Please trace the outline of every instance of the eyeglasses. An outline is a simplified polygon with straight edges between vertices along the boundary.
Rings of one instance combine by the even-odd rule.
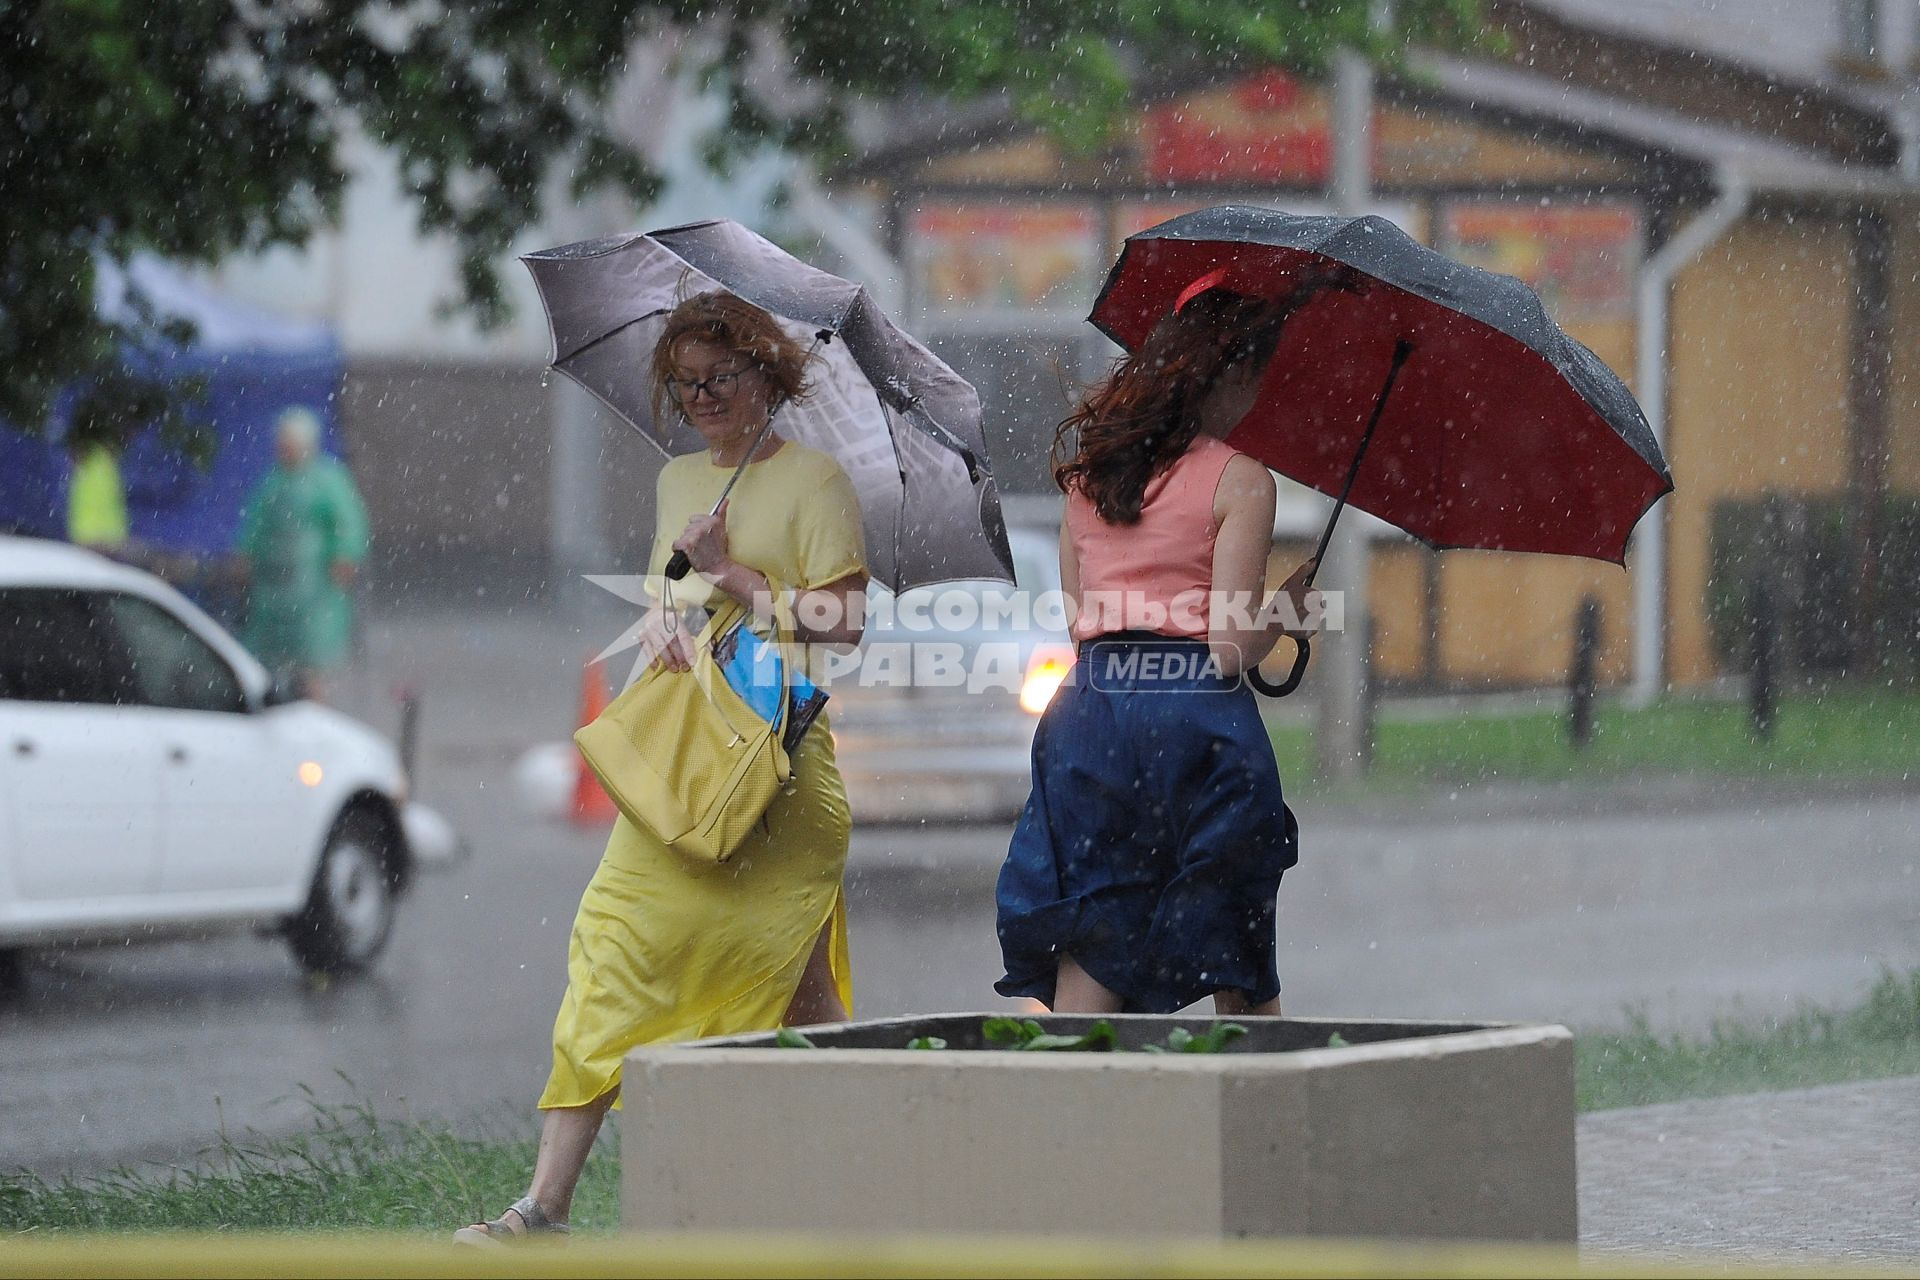
[[[715,401],[728,401],[738,392],[740,379],[759,366],[750,365],[746,368],[715,373],[704,379],[694,380],[669,377],[665,384],[670,399],[677,405],[684,405],[694,400],[703,389]]]

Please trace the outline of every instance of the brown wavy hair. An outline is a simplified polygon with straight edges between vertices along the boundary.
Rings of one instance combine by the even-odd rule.
[[[1053,479],[1062,492],[1081,491],[1107,523],[1130,525],[1139,521],[1145,491],[1152,478],[1184,454],[1199,432],[1201,403],[1215,382],[1232,367],[1250,361],[1262,366],[1270,359],[1287,319],[1312,297],[1331,287],[1350,287],[1345,276],[1326,275],[1304,281],[1283,299],[1264,299],[1219,288],[1208,289],[1159,321],[1138,348],[1119,359],[1107,379],[1094,387],[1057,429],[1053,450]],[[1077,447],[1063,463],[1072,436]]]
[[[812,355],[768,312],[724,290],[713,290],[686,297],[671,310],[653,349],[649,378],[652,405],[657,421],[667,421],[680,412],[668,392],[667,383],[672,372],[674,352],[685,340],[705,341],[729,350],[764,371],[771,384],[776,404],[803,398],[808,392],[807,367]]]

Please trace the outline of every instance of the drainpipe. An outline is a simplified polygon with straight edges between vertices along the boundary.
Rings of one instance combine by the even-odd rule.
[[[1678,273],[1746,214],[1752,193],[1744,177],[1724,167],[1716,172],[1717,198],[1696,217],[1678,230],[1645,262],[1637,286],[1637,391],[1655,440],[1666,453],[1670,330],[1669,309],[1673,282]],[[1633,677],[1628,702],[1637,708],[1651,704],[1665,688],[1666,527],[1664,509],[1655,508],[1642,522],[1635,533]]]

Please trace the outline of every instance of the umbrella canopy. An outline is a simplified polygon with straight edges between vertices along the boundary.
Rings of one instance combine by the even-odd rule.
[[[698,448],[699,436],[677,421],[656,422],[650,401],[648,366],[668,312],[687,296],[722,288],[773,314],[805,344],[819,340],[810,372],[811,395],[780,407],[773,426],[779,434],[834,455],[860,496],[872,580],[895,590],[956,579],[1012,580],[1011,558],[999,499],[984,446],[979,398],[971,386],[885,316],[860,286],[810,266],[735,221],[718,220],[583,242],[523,256],[545,305],[552,338],[551,366],[592,392],[665,454]]]
[[[1228,442],[1283,474],[1385,519],[1435,547],[1559,553],[1622,563],[1628,536],[1641,515],[1674,486],[1646,418],[1623,383],[1599,358],[1552,323],[1534,292],[1517,279],[1466,266],[1417,243],[1385,219],[1294,215],[1256,207],[1222,206],[1183,215],[1129,237],[1089,319],[1129,350],[1184,299],[1209,286],[1277,299],[1311,278],[1341,277],[1344,285],[1312,297],[1285,325],[1254,406]]]

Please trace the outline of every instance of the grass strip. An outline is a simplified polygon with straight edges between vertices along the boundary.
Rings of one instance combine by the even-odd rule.
[[[1715,1025],[1704,1038],[1653,1032],[1638,1014],[1624,1031],[1576,1036],[1578,1107],[1585,1111],[1920,1074],[1920,969],[1906,974],[1883,972],[1860,1005],[1839,1011],[1805,1008],[1789,1016],[1757,1023],[1725,1022]]]
[[[191,1166],[164,1170],[123,1168],[107,1175],[48,1180],[29,1173],[0,1174],[0,1221],[29,1230],[97,1232],[372,1230],[428,1233],[445,1237],[461,1225],[495,1216],[524,1191],[536,1155],[534,1137],[487,1141],[461,1137],[440,1123],[382,1120],[366,1104],[323,1104],[308,1094],[314,1117],[310,1131],[286,1138],[226,1139]],[[618,1162],[610,1132],[587,1163],[572,1211],[576,1233],[612,1232],[618,1223]]]
[[[1593,741],[1584,752],[1575,752],[1569,741],[1566,713],[1557,710],[1507,714],[1463,713],[1418,721],[1383,718],[1378,722],[1371,785],[1391,789],[1411,782],[1558,781],[1612,777],[1647,771],[1755,777],[1780,776],[1813,779],[1896,779],[1913,777],[1920,738],[1920,698],[1903,691],[1849,687],[1782,698],[1770,743],[1754,738],[1745,704],[1671,698],[1644,709],[1605,704],[1597,708]],[[1314,760],[1310,729],[1283,725],[1272,734],[1283,778],[1311,778]]]

